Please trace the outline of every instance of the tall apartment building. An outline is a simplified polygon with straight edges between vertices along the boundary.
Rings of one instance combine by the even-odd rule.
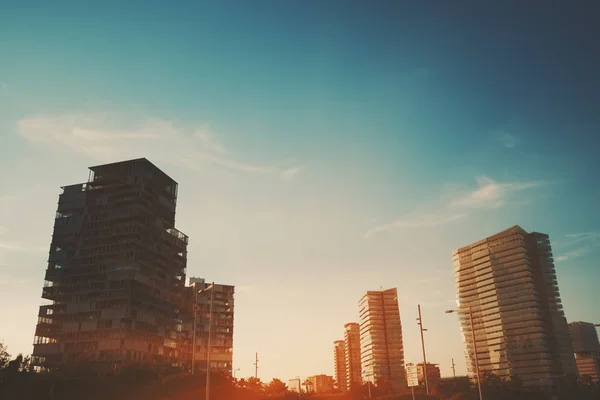
[[[189,296],[196,304],[196,315],[191,314],[185,325],[185,330],[187,334],[187,344],[191,346],[195,344],[195,371],[206,370],[209,339],[209,325],[211,308],[210,304],[212,298],[212,322],[210,330],[210,359],[211,371],[222,371],[229,375],[232,373],[233,351],[234,305],[234,286],[228,285],[207,283],[204,278],[190,278]],[[194,322],[196,326],[196,334],[195,343],[193,337],[194,331]]]
[[[353,390],[361,387],[362,382],[361,377],[360,339],[360,335],[359,324],[355,323],[348,323],[344,325],[345,332],[344,337],[346,376],[346,390]]]
[[[481,373],[492,372],[499,376],[519,376],[527,386],[554,385],[558,376],[577,373],[567,324],[561,304],[549,236],[541,233],[528,233],[517,225],[502,232],[457,250],[453,254],[453,262],[463,337],[467,350],[466,356],[469,373],[474,377],[475,357],[468,312],[469,307],[472,312],[478,361]]]
[[[344,340],[338,340],[334,342],[334,364],[336,385],[338,390],[343,391],[347,390],[346,375],[346,365],[345,344]]]
[[[332,376],[325,375],[321,374],[322,375],[318,375],[307,377],[307,384],[308,382],[307,390],[312,393],[323,394],[330,393],[334,391],[334,380]]]
[[[369,381],[377,385],[389,385],[394,392],[401,392],[406,386],[404,367],[404,353],[401,321],[396,288],[384,290],[369,291],[359,300],[360,330],[362,375],[364,381]]]
[[[145,158],[121,162],[91,167],[87,182],[63,187],[59,198],[42,297],[46,301],[39,309],[39,317],[34,339],[33,364],[38,369],[48,368],[65,363],[79,361],[96,361],[113,364],[128,362],[159,362],[177,363],[186,357],[186,348],[179,341],[182,331],[182,321],[187,308],[184,293],[188,237],[175,228],[175,214],[178,184]]]
[[[595,324],[586,322],[573,322],[569,324],[569,329],[578,372],[581,377],[590,376],[593,382],[599,382],[600,378],[600,344]]]

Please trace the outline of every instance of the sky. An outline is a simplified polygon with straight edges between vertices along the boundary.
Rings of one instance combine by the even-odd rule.
[[[458,318],[443,311],[456,305],[451,251],[517,224],[528,230],[550,234],[566,319],[600,323],[597,289],[600,278],[599,157],[600,89],[597,21],[600,13],[593,3],[537,2],[410,2],[302,1],[138,2],[9,2],[0,0],[0,322],[0,338],[12,353],[30,353],[60,187],[87,181],[89,166],[145,156],[179,183],[176,228],[190,236],[187,274],[236,286],[234,365],[238,377],[253,375],[255,351],[259,354],[259,375],[264,381],[333,372],[333,341],[343,338],[343,324],[358,320],[357,302],[365,291],[398,287],[406,363],[422,360],[416,306],[422,306],[428,361],[439,364],[443,375],[450,376],[453,357],[460,375],[466,371]]]

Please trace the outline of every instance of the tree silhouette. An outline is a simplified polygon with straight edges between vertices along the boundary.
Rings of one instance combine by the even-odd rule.
[[[264,388],[264,384],[262,382],[259,378],[251,377],[249,377],[246,381],[246,388],[247,388],[256,392],[263,392]]]
[[[7,349],[3,342],[0,342],[0,370],[1,370],[6,367],[8,363],[10,360],[10,355],[7,350]]]
[[[306,379],[302,382],[302,384],[305,388],[305,392],[308,393],[312,391],[312,382],[310,380]]]
[[[286,384],[282,381],[276,378],[275,378],[265,387],[265,392],[270,395],[275,395],[287,392],[288,389]]]

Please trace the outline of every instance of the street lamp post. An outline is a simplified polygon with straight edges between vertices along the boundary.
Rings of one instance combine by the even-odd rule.
[[[479,400],[483,400],[480,378],[479,365],[477,352],[477,348],[474,330],[474,324],[473,320],[472,309],[470,305],[468,308],[468,313],[470,321],[471,331],[473,344],[476,372],[477,381],[479,394]],[[458,314],[465,314],[461,311],[457,310],[446,310],[445,312],[449,314],[455,312]]]
[[[209,400],[210,396],[210,377],[211,363],[210,365],[211,359],[211,344],[212,322],[213,307],[214,293],[214,282],[207,288],[203,290],[211,290],[209,309],[209,323],[208,336],[207,357],[207,361],[206,384],[206,397],[205,395],[206,400]]]
[[[192,363],[192,375],[194,372],[195,363],[196,341],[196,333],[197,311],[198,295],[211,289],[211,293],[209,307],[209,325],[208,334],[207,357],[206,382],[206,400],[209,400],[210,392],[210,365],[211,343],[213,305],[214,295],[214,282],[207,287],[198,291],[199,290],[195,290],[194,318],[193,335]]]
[[[422,350],[424,363],[423,364],[423,372],[426,390],[426,394],[429,395],[428,377],[427,374],[427,365],[425,348],[424,341],[424,336],[423,332],[428,330],[424,328],[423,327],[420,304],[419,306],[418,304],[418,311],[419,317],[416,319],[419,321],[418,324],[420,328],[420,332],[422,345]]]
[[[196,336],[197,314],[197,298],[198,292],[199,291],[195,290],[195,299],[193,309],[194,314],[193,323],[193,335],[192,342],[193,340],[192,349],[192,362],[191,371],[192,375],[194,374],[195,366],[195,362],[196,340]],[[194,285],[194,290],[195,288],[195,283]]]

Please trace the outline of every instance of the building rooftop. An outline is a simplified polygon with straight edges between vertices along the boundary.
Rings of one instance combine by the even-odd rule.
[[[143,165],[148,169],[154,170],[169,180],[177,184],[177,182],[169,176],[167,174],[146,158],[139,158],[135,159],[126,160],[112,163],[92,166],[88,169],[95,173],[99,170],[109,167],[117,167],[120,165],[124,165],[130,163],[134,164]]]

